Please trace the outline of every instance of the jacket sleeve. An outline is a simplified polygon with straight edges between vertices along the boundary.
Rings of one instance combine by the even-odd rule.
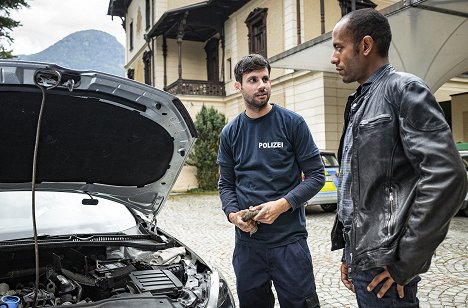
[[[420,80],[406,82],[399,90],[400,108],[400,136],[405,153],[414,168],[419,171],[419,179],[416,187],[414,203],[410,207],[404,232],[398,244],[398,256],[394,263],[388,266],[388,270],[396,282],[403,285],[407,283],[418,274],[425,272],[429,269],[431,258],[439,244],[443,241],[448,231],[451,219],[457,212],[462,204],[466,191],[467,179],[464,166],[456,149],[451,132],[440,107],[426,85]]]

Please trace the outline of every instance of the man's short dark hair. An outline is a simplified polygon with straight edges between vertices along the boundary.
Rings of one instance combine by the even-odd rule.
[[[242,78],[244,74],[249,73],[255,70],[260,70],[266,68],[268,69],[268,73],[270,74],[271,68],[269,63],[262,55],[256,54],[250,54],[245,56],[239,61],[237,63],[234,68],[234,73],[236,81],[242,83]]]
[[[371,36],[377,46],[377,51],[380,56],[384,57],[388,57],[388,53],[392,36],[390,26],[386,17],[374,9],[369,8],[352,11],[342,18],[347,20],[346,28],[353,38],[356,50],[363,37],[367,35]]]

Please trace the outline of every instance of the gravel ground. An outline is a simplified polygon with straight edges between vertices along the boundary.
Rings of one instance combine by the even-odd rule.
[[[209,264],[217,268],[226,279],[237,301],[235,283],[235,277],[231,263],[232,254],[234,243],[234,228],[227,220],[221,209],[220,201],[217,194],[180,194],[170,196],[158,218],[158,226],[171,234],[187,245]],[[421,307],[468,307],[468,259],[467,255],[468,249],[467,237],[468,233],[468,217],[455,217],[446,240],[442,243],[433,259],[430,271],[422,275],[422,280],[419,286],[418,296],[421,302]],[[339,271],[341,251],[331,253],[329,236],[335,213],[326,213],[317,207],[308,209],[307,222],[307,228],[309,233],[308,244],[311,249],[318,294],[322,307],[357,307],[354,295],[341,284]]]

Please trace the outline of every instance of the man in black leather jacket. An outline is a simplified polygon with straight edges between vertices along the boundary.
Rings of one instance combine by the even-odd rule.
[[[341,278],[346,287],[355,292],[360,307],[419,307],[419,302],[416,296],[419,274],[428,271],[432,255],[447,233],[450,221],[460,207],[466,192],[466,173],[441,108],[423,81],[414,75],[396,72],[389,63],[388,52],[391,40],[391,31],[388,21],[383,15],[372,9],[361,9],[344,16],[336,25],[332,34],[334,50],[331,60],[345,83],[356,81],[360,84],[355,93],[349,97],[345,112],[345,123],[339,151],[341,170],[338,192],[338,213],[332,233],[332,250],[344,248],[341,270]]]

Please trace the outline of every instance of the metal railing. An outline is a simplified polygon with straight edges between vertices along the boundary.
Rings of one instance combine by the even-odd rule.
[[[225,96],[225,88],[223,82],[215,81],[189,80],[184,79],[180,79],[167,86],[164,90],[174,95],[179,95],[177,94],[186,95],[191,95],[214,96]]]

